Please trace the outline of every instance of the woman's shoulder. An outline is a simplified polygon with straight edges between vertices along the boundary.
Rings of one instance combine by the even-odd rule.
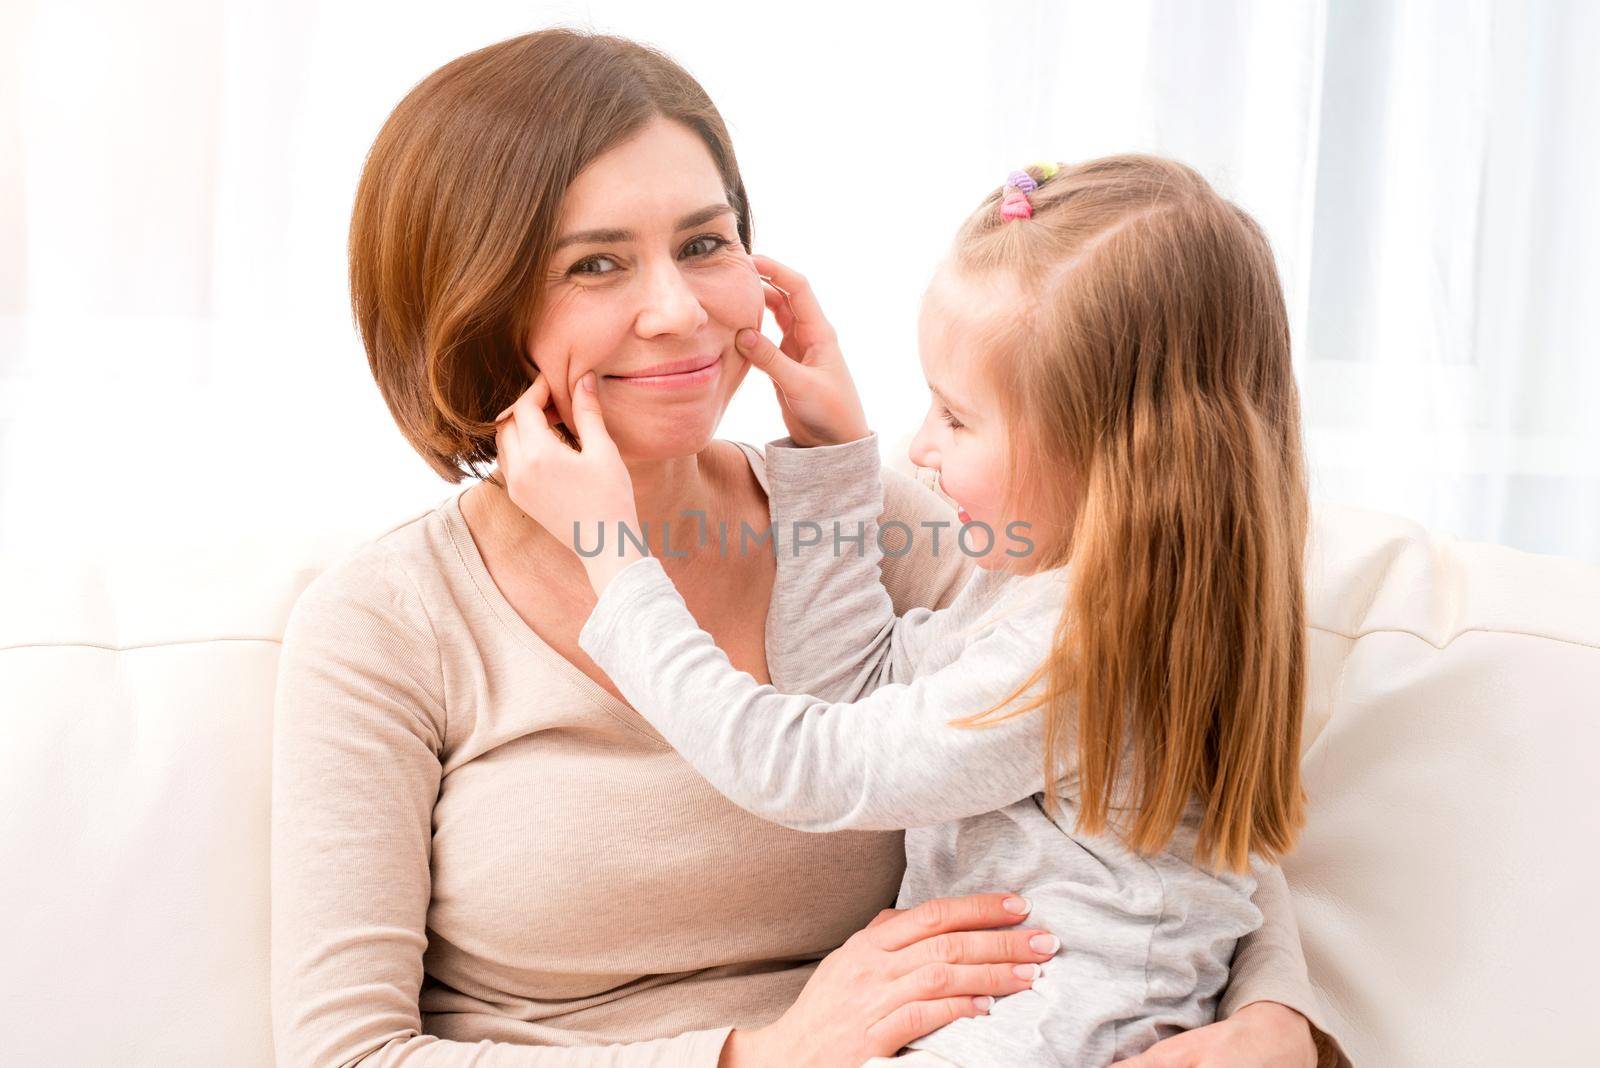
[[[372,668],[387,668],[403,660],[432,667],[439,664],[439,648],[429,603],[439,600],[425,592],[439,580],[442,553],[438,542],[448,539],[444,512],[453,497],[384,525],[374,534],[342,551],[308,581],[292,604],[283,634],[284,650],[319,660],[335,659],[353,666],[366,660]],[[436,672],[429,672],[429,688],[434,690]]]
[[[443,528],[443,510],[449,503],[448,499],[380,528],[378,532],[343,550],[312,577],[295,602],[296,611],[305,606],[364,605],[375,606],[394,605],[409,590],[419,598],[417,574],[437,559],[436,543]]]
[[[304,709],[282,708],[285,717],[335,714],[342,708],[353,718],[382,718],[395,710],[416,724],[416,732],[438,751],[446,737],[445,699],[439,641],[422,593],[405,558],[415,552],[431,510],[391,526],[340,555],[310,580],[293,603],[283,632],[279,672],[279,703]]]

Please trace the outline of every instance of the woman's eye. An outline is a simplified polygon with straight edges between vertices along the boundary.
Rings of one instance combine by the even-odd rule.
[[[703,258],[712,254],[727,246],[730,242],[718,235],[700,235],[687,244],[684,249],[684,254],[692,258]]]
[[[964,425],[946,408],[941,407],[940,411],[944,421],[952,430],[961,429]]]
[[[569,270],[569,274],[601,275],[611,273],[618,268],[614,260],[607,256],[591,256],[574,263]],[[600,269],[600,264],[611,264],[610,269]]]
[[[583,259],[573,264],[567,272],[571,275],[586,275],[592,277],[614,273],[622,268],[611,256],[595,255]],[[730,244],[728,240],[718,235],[703,235],[694,239],[685,246],[683,253],[688,259],[705,258],[719,251]]]

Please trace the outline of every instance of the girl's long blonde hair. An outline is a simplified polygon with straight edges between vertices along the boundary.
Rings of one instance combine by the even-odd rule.
[[[1070,566],[1070,592],[1048,660],[1002,704],[955,723],[976,728],[1044,707],[1046,808],[1054,816],[1074,758],[1080,831],[1097,834],[1113,823],[1132,848],[1147,854],[1168,844],[1191,797],[1204,808],[1195,854],[1204,862],[1243,871],[1252,851],[1269,860],[1290,850],[1305,819],[1299,757],[1305,674],[1303,554],[1308,522],[1307,490],[1286,309],[1271,250],[1259,225],[1187,166],[1158,156],[1125,154],[1050,170],[1035,166],[1031,219],[1003,220],[998,189],[969,217],[956,238],[950,264],[972,278],[1001,272],[1020,293],[1019,308],[983,360],[1016,445],[1006,486],[1007,514],[1056,517],[1057,525],[1040,530],[1036,567]],[[993,716],[1043,678],[1042,693],[1002,716]]]

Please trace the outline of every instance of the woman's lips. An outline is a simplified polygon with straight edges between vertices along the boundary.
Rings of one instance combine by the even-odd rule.
[[[965,509],[958,506],[957,511],[957,515],[963,524],[969,524],[973,522],[970,515],[965,510]]]
[[[710,357],[697,357],[654,365],[633,373],[608,375],[604,376],[607,380],[631,385],[655,388],[682,388],[696,386],[711,382],[719,376],[722,359],[718,353]]]

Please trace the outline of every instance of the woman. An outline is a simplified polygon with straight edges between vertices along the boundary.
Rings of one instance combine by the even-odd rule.
[[[625,40],[554,30],[506,41],[453,61],[414,88],[384,125],[361,177],[350,238],[353,302],[374,375],[403,434],[446,480],[484,479],[352,553],[317,578],[297,603],[284,637],[274,734],[272,991],[279,1064],[509,1064],[858,1065],[1022,985],[1013,969],[1073,951],[1034,938],[1008,887],[898,913],[891,909],[904,864],[900,833],[804,834],[764,823],[720,798],[621,697],[575,642],[593,602],[579,559],[512,505],[492,465],[495,415],[522,394],[537,367],[552,384],[552,419],[570,417],[570,386],[591,369],[600,374],[609,427],[632,473],[641,521],[693,612],[739,667],[766,681],[764,623],[775,565],[769,551],[723,552],[708,531],[765,533],[767,510],[760,450],[712,438],[720,416],[747,369],[731,344],[737,328],[760,323],[763,293],[749,262],[750,210],[723,122],[701,88],[670,60]],[[1267,925],[1239,951],[1223,1021],[1156,1046],[1162,1063],[1311,1064],[1314,1007],[1281,881],[1257,895]],[[883,568],[898,609],[946,603],[963,584],[968,558],[915,541]],[[931,491],[890,471],[884,516],[910,525],[950,518]]]

